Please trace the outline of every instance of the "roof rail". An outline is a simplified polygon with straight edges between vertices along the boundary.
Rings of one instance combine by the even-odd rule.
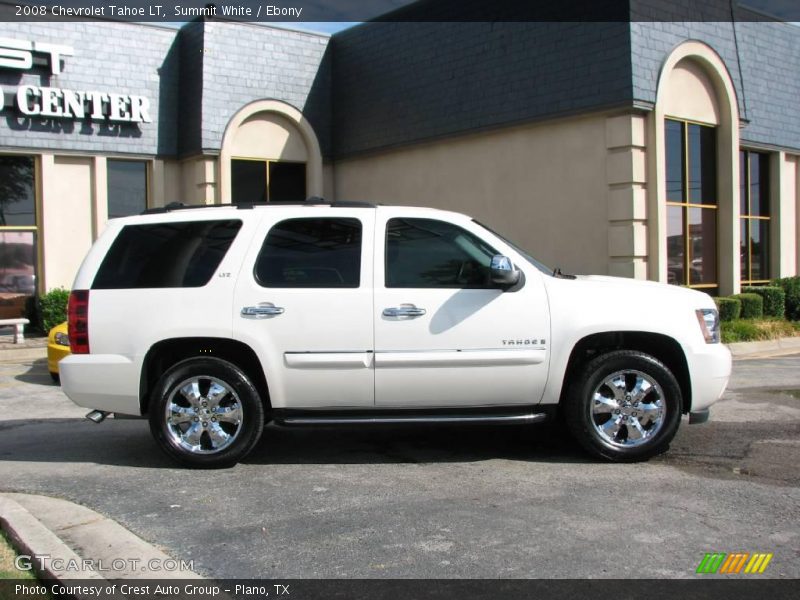
[[[214,208],[224,207],[241,209],[245,210],[265,206],[315,206],[326,205],[335,208],[375,208],[378,206],[374,203],[351,201],[329,201],[321,197],[313,196],[303,201],[271,202],[261,202],[226,204],[202,205],[185,204],[181,202],[171,202],[163,207],[150,208],[141,212],[141,215],[166,213],[179,210]]]

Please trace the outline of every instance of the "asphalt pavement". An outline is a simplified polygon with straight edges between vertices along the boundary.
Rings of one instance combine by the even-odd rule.
[[[50,380],[43,361],[0,364],[0,491],[50,495],[82,504],[113,519],[177,559],[191,561],[195,572],[211,577],[338,578],[692,577],[705,552],[771,552],[775,555],[764,577],[800,577],[800,356],[736,361],[730,390],[713,409],[710,423],[689,426],[685,419],[668,454],[640,465],[603,464],[585,456],[557,426],[453,427],[299,430],[267,428],[263,440],[241,465],[221,471],[193,471],[177,468],[154,446],[145,421],[110,419],[98,426],[83,419],[85,410],[73,406]]]

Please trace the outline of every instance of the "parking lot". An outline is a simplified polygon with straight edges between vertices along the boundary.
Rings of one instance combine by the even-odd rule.
[[[256,450],[238,467],[217,472],[176,469],[156,448],[145,421],[110,419],[98,426],[83,419],[86,410],[73,406],[51,382],[43,361],[0,364],[0,491],[21,491],[62,497],[90,507],[114,519],[178,559],[193,559],[196,571],[212,577],[371,578],[691,577],[705,552],[773,552],[766,577],[800,577],[800,356],[735,362],[731,388],[713,410],[710,423],[690,427],[685,420],[668,454],[644,464],[622,465],[600,463],[583,455],[557,426],[449,427],[302,430],[268,429]]]

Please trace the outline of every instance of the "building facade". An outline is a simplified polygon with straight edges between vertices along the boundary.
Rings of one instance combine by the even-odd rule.
[[[370,22],[331,37],[244,23],[200,19],[178,29],[105,21],[0,24],[0,80],[4,97],[0,126],[0,307],[6,317],[20,311],[25,296],[62,286],[68,288],[85,253],[110,219],[175,202],[204,204],[295,201],[309,196],[431,206],[467,212],[520,244],[544,262],[570,272],[610,274],[687,285],[721,295],[797,272],[800,261],[800,27],[775,21],[494,22]]]

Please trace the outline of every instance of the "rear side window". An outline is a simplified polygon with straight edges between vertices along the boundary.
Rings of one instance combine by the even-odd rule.
[[[92,285],[93,289],[165,288],[200,287],[207,284],[230,247],[241,226],[241,220],[218,220],[134,225],[128,225],[121,230],[102,263]]]
[[[269,231],[256,262],[254,275],[259,284],[266,287],[289,288],[358,288],[360,282],[362,226],[357,218],[299,218],[286,220],[277,224]]]

